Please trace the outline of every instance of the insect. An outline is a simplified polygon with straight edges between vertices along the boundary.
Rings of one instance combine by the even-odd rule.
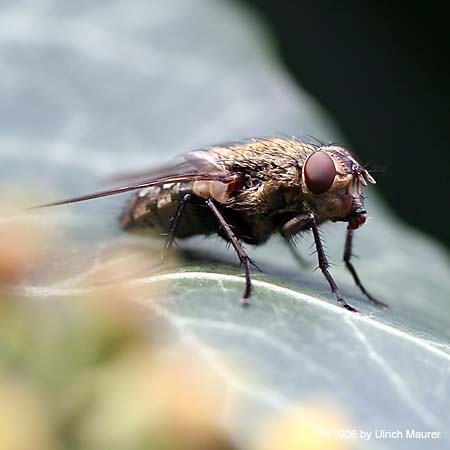
[[[278,137],[246,140],[188,152],[184,156],[184,162],[132,178],[125,186],[38,206],[52,206],[77,202],[133,191],[137,191],[127,205],[120,219],[123,230],[152,229],[167,236],[162,256],[164,262],[176,238],[185,238],[197,235],[218,234],[231,244],[236,252],[245,273],[245,287],[242,302],[248,305],[252,287],[250,271],[251,260],[242,244],[260,245],[278,232],[295,251],[293,239],[298,233],[312,231],[320,268],[338,302],[348,310],[357,312],[343,297],[331,274],[318,227],[327,221],[348,223],[344,255],[344,261],[356,284],[370,301],[381,307],[388,306],[368,293],[357,274],[351,261],[353,232],[366,222],[362,189],[369,184],[375,184],[375,180],[346,148],[298,139]]]

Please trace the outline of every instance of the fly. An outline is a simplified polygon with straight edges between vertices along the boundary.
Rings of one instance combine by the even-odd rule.
[[[137,190],[121,214],[120,223],[123,230],[151,229],[167,235],[161,259],[164,263],[175,240],[200,235],[218,234],[233,246],[245,273],[245,288],[242,301],[245,306],[249,303],[252,286],[250,272],[251,261],[242,244],[261,245],[277,232],[295,250],[293,239],[298,233],[312,231],[317,252],[319,266],[338,302],[347,310],[357,312],[343,297],[331,274],[319,231],[321,223],[342,221],[348,224],[343,259],[355,282],[365,296],[377,306],[386,307],[384,303],[374,298],[364,287],[351,261],[353,233],[366,222],[363,189],[369,184],[375,184],[375,180],[347,149],[342,146],[313,143],[294,138],[272,138],[268,139],[253,139],[189,152],[184,155],[184,162],[128,179],[128,185],[39,206],[52,206],[78,202]]]

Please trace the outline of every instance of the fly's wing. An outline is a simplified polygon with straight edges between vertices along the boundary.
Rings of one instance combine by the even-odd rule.
[[[186,162],[173,166],[146,173],[120,178],[123,181],[129,181],[124,185],[97,192],[35,206],[27,209],[33,209],[52,206],[81,202],[88,200],[120,194],[149,187],[173,183],[179,183],[197,181],[218,181],[225,184],[234,183],[239,175],[228,172],[222,164],[207,151],[193,151],[185,155]]]
[[[222,161],[217,158],[215,154],[210,151],[204,150],[194,151],[188,152],[185,156],[187,163],[197,170],[203,171],[207,171],[213,173],[215,172],[220,173],[220,172],[225,173],[226,169]]]
[[[177,164],[158,168],[135,173],[108,177],[102,180],[102,184],[106,186],[111,186],[129,184],[136,184],[143,183],[149,180],[155,180],[171,176],[178,176],[186,174],[195,173],[196,169],[190,164],[186,162],[184,162]]]
[[[224,166],[209,150],[196,150],[177,156],[172,164],[159,168],[135,173],[109,177],[105,180],[103,184],[110,185],[140,183],[169,176],[176,176],[199,172],[210,172],[214,173],[227,171]]]

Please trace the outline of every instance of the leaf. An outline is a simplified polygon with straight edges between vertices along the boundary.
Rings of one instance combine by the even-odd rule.
[[[88,8],[63,2],[27,12],[32,20],[24,36],[11,26],[3,35],[2,73],[9,74],[0,88],[0,114],[9,120],[0,124],[1,183],[6,194],[14,184],[33,189],[37,203],[92,191],[104,176],[160,165],[181,152],[230,139],[271,134],[281,131],[287,134],[311,134],[324,140],[343,141],[332,122],[306,93],[294,85],[271,48],[270,35],[254,15],[235,4],[208,0],[136,2],[132,7],[120,2],[90,2]],[[175,332],[172,351],[186,346],[205,357],[227,381],[230,405],[226,421],[233,435],[241,442],[254,444],[266,419],[277,418],[297,405],[303,408],[319,405],[339,411],[352,429],[370,431],[377,429],[443,431],[439,439],[425,441],[426,448],[449,446],[450,348],[450,272],[448,254],[435,242],[396,219],[371,188],[367,208],[372,219],[357,234],[355,246],[360,259],[354,262],[368,288],[391,307],[383,312],[366,302],[340,264],[345,225],[333,224],[322,228],[333,263],[332,271],[348,300],[362,311],[356,316],[337,306],[321,273],[312,271],[316,264],[308,236],[301,241],[300,250],[313,266],[309,269],[298,268],[285,247],[275,239],[261,248],[248,250],[264,273],[254,273],[254,290],[251,308],[243,309],[239,303],[244,283],[233,256],[217,238],[198,238],[179,246],[200,252],[202,256],[157,275],[143,275],[125,283],[135,286],[163,286],[167,291],[164,302],[155,304],[147,297],[135,299],[155,310]],[[22,289],[30,298],[53,299],[88,290],[85,282],[100,270],[108,271],[104,255],[118,248],[128,250],[117,259],[132,267],[139,249],[160,246],[153,240],[120,233],[116,220],[126,198],[113,198],[37,212],[24,219],[52,229],[60,248],[49,248],[49,269],[31,267]],[[372,437],[369,448],[390,448],[395,442]],[[394,441],[402,448],[424,448],[421,440]],[[17,16],[14,6],[2,13],[5,23]]]

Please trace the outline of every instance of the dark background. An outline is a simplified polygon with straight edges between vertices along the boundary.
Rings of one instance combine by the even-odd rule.
[[[360,157],[365,162],[373,161],[384,170],[376,175],[379,191],[401,217],[450,246],[449,214],[450,210],[450,75],[449,71],[450,43],[445,12],[439,3],[423,2],[375,2],[316,1],[240,0],[255,8],[272,28],[278,43],[284,61],[300,84],[316,97],[335,119]]]

